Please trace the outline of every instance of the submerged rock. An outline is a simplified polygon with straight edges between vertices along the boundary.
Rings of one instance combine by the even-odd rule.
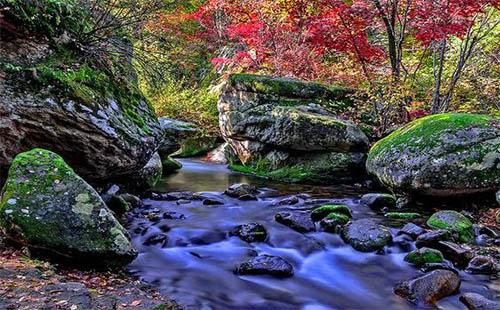
[[[438,269],[418,277],[398,283],[394,290],[395,294],[416,304],[422,303],[431,305],[443,298],[456,293],[460,286],[460,279],[453,271]]]
[[[469,242],[473,241],[475,236],[474,234],[473,225],[471,221],[463,215],[455,211],[449,210],[443,210],[435,213],[428,219],[427,224],[429,227],[437,229],[444,229],[449,231],[453,234],[457,234],[460,242]]]
[[[299,232],[304,233],[315,231],[315,226],[311,219],[309,215],[305,213],[283,211],[275,215],[275,220],[279,223],[289,227]]]
[[[479,294],[475,293],[464,293],[459,299],[470,310],[500,310],[500,304],[499,302],[490,300],[483,296]]]
[[[241,239],[249,243],[254,242],[264,242],[267,238],[267,232],[264,226],[260,224],[256,223],[248,223],[250,224],[245,224],[237,226],[232,230],[231,234],[237,236]]]
[[[361,197],[361,203],[368,206],[369,207],[376,210],[379,210],[383,208],[387,208],[392,209],[396,207],[396,198],[394,195],[382,193],[369,193],[371,194],[366,194]]]
[[[366,252],[370,252],[380,250],[392,241],[392,237],[387,227],[378,224],[372,220],[368,219],[359,219],[361,220],[356,220],[349,223],[345,226],[342,232],[342,238],[354,248],[359,251]]]
[[[239,265],[235,270],[235,274],[246,275],[269,275],[279,277],[289,277],[293,276],[294,270],[292,265],[281,257],[268,255],[260,255],[252,259]]]
[[[219,100],[219,118],[222,135],[237,156],[239,163],[232,162],[231,167],[237,171],[253,173],[262,176],[293,182],[352,181],[365,173],[363,168],[365,153],[368,147],[368,140],[364,133],[351,122],[339,119],[330,111],[322,107],[321,103],[332,100],[337,101],[350,101],[348,95],[352,90],[338,88],[334,89],[318,84],[289,79],[245,74],[236,74],[231,76]]]
[[[128,233],[117,221],[96,191],[75,173],[64,161],[59,155],[43,149],[35,149],[16,156],[9,171],[9,176],[3,190],[2,200],[0,202],[0,224],[8,237],[33,249],[55,256],[86,263],[113,265],[129,263],[137,254],[131,246]]]
[[[369,152],[367,163],[367,171],[374,175],[385,185],[398,191],[435,196],[450,196],[463,195],[497,190],[500,179],[498,164],[500,157],[498,146],[500,142],[500,118],[492,116],[473,114],[445,113],[420,118],[397,130],[374,145]]]

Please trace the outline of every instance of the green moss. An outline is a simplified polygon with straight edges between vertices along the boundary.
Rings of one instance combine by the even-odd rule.
[[[440,251],[433,249],[424,247],[417,250],[411,252],[405,256],[404,260],[417,266],[420,267],[426,264],[435,263],[440,263],[444,261],[444,257]]]
[[[444,229],[457,234],[460,242],[470,242],[474,240],[474,236],[473,225],[471,221],[463,215],[455,211],[449,210],[441,211],[435,213],[428,219],[427,224],[429,227],[437,229]]]
[[[229,83],[233,86],[243,87],[246,91],[272,95],[287,98],[287,101],[283,101],[283,105],[295,105],[295,103],[291,98],[302,99],[312,99],[321,104],[337,111],[346,109],[354,103],[350,96],[354,93],[353,89],[335,86],[329,86],[318,83],[310,82],[287,78],[274,77],[261,75],[245,74],[232,74],[229,79]]]
[[[311,217],[314,221],[318,221],[328,216],[328,215],[333,213],[346,216],[349,218],[351,215],[351,211],[347,205],[339,204],[337,205],[324,205],[319,207],[315,209],[311,212]]]
[[[268,178],[274,180],[279,180],[287,182],[301,182],[314,181],[318,180],[319,176],[311,171],[300,167],[285,167],[273,170],[267,167],[266,169],[267,165],[261,165],[265,161],[260,161],[260,163],[254,166],[235,164],[230,164],[229,167],[234,171],[246,174],[250,174],[265,178]]]
[[[491,126],[491,121],[498,121],[499,119],[487,115],[471,114],[447,113],[445,114],[438,114],[420,118],[395,131],[388,136],[374,144],[371,149],[368,156],[369,161],[378,156],[383,156],[383,152],[398,150],[402,150],[410,147],[425,148],[433,146],[439,142],[438,136],[445,130],[450,129],[455,131],[472,127],[478,127],[485,128]]]
[[[334,220],[345,224],[345,223],[349,222],[349,216],[348,216],[344,214],[336,213],[330,213],[324,218],[327,220]]]
[[[406,212],[389,212],[384,215],[384,216],[390,219],[394,219],[409,220],[419,218],[422,216],[418,213]]]
[[[167,158],[162,159],[162,162],[163,172],[165,175],[173,172],[182,168],[182,164],[178,161],[174,159],[173,159],[169,156],[165,157]]]

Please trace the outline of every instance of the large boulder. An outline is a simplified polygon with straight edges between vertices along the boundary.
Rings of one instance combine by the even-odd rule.
[[[160,117],[159,122],[164,135],[162,142],[160,143],[158,151],[162,159],[167,158],[167,157],[180,149],[183,142],[184,141],[198,134],[199,134],[199,130],[194,124],[178,120],[165,117]]]
[[[103,181],[120,179],[136,174],[148,161],[155,152],[162,135],[156,115],[139,90],[135,73],[130,60],[124,55],[132,55],[132,46],[126,41],[119,43],[122,49],[128,49],[120,60],[113,57],[91,57],[73,44],[79,25],[90,22],[85,7],[76,7],[74,1],[19,1],[9,2],[9,9],[4,10],[0,27],[0,97],[0,135],[2,139],[0,146],[0,178],[5,175],[12,160],[16,154],[38,147],[49,149],[61,154],[81,176],[94,183]]]
[[[333,180],[346,181],[354,179],[363,170],[364,154],[368,146],[368,140],[364,133],[351,122],[340,119],[324,106],[332,106],[346,99],[352,91],[347,89],[334,89],[318,84],[289,79],[242,74],[231,76],[219,100],[220,124],[222,135],[238,157],[240,166],[233,163],[232,167],[243,172],[251,172],[268,177],[293,181],[316,181]]]
[[[500,185],[500,118],[491,116],[472,114],[447,113],[429,116],[418,119],[399,129],[377,143],[370,150],[367,161],[367,171],[374,175],[385,185],[397,191],[414,193],[423,195],[444,196],[463,195],[497,190]]]
[[[77,261],[92,264],[119,265],[128,263],[137,255],[131,245],[127,231],[121,226],[95,190],[74,172],[58,154],[42,149],[34,149],[28,152],[22,153],[16,156],[10,169],[7,181],[2,191],[2,196],[0,202],[0,225],[6,236],[37,251],[68,260],[73,263]]]

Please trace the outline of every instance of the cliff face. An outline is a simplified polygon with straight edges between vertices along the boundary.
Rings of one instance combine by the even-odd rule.
[[[152,156],[162,138],[160,127],[153,110],[138,89],[135,72],[131,64],[132,47],[123,37],[112,33],[106,38],[89,39],[95,16],[82,3],[71,0],[49,1],[26,1],[10,0],[0,2],[3,14],[0,25],[0,172],[4,176],[15,154],[37,147],[49,149],[61,155],[84,178],[93,182],[112,180],[137,174]]]

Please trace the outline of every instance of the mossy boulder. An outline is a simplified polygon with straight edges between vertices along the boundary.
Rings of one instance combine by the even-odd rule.
[[[369,173],[373,174],[385,185],[397,191],[434,196],[448,196],[463,195],[496,190],[500,183],[500,118],[493,116],[474,114],[446,113],[420,118],[397,130],[374,145],[369,152],[366,166]]]
[[[180,148],[171,156],[175,157],[184,158],[199,156],[207,154],[210,151],[214,149],[218,146],[219,140],[218,136],[208,136],[200,134],[184,139],[181,143]]]
[[[457,235],[460,242],[472,242],[475,237],[472,222],[468,218],[461,214],[455,211],[449,210],[445,210],[434,213],[427,221],[427,225],[432,228],[439,229],[443,229]]]
[[[180,149],[184,141],[190,138],[199,134],[200,130],[194,124],[178,120],[165,117],[160,117],[159,122],[164,135],[162,141],[159,146],[158,152],[163,159],[174,153]]]
[[[0,98],[0,135],[2,139],[0,146],[0,178],[4,177],[14,157],[19,153],[38,147],[50,149],[62,155],[77,172],[91,183],[104,183],[108,181],[123,180],[138,173],[154,153],[162,137],[162,132],[153,109],[139,90],[137,78],[129,56],[133,54],[133,47],[122,34],[103,44],[113,51],[114,44],[119,44],[122,55],[83,52],[88,46],[78,46],[78,40],[93,23],[90,7],[80,5],[79,1],[68,0],[54,1],[42,0],[38,1],[8,1],[2,17],[2,35],[0,41],[2,48],[0,60],[0,87],[2,91]],[[108,15],[111,23],[113,17]]]
[[[351,212],[350,208],[346,205],[340,204],[331,204],[327,205],[324,205],[314,209],[311,213],[311,217],[313,221],[319,221],[331,214],[344,215],[347,219],[346,223],[347,222],[351,216]]]
[[[168,157],[162,159],[163,174],[166,175],[174,172],[182,168],[182,163],[174,159],[169,156],[166,156]]]
[[[5,234],[11,239],[43,253],[69,260],[73,263],[79,262],[112,266],[126,264],[137,255],[131,245],[127,231],[119,224],[96,191],[73,171],[60,156],[47,150],[39,149],[34,149],[16,156],[10,168],[8,178],[2,192],[0,203],[0,225]]]
[[[415,265],[415,266],[420,267],[426,264],[436,263],[440,263],[444,261],[443,254],[438,250],[424,247],[413,251],[406,255],[404,259],[405,261]]]
[[[338,88],[334,89],[323,85],[285,78],[242,74],[231,76],[219,100],[219,118],[222,135],[238,157],[238,161],[230,160],[233,168],[241,172],[249,172],[260,176],[287,181],[298,182],[352,181],[360,177],[363,173],[365,154],[368,147],[368,140],[365,134],[352,122],[338,118],[336,104],[343,100],[348,101],[352,90]]]

